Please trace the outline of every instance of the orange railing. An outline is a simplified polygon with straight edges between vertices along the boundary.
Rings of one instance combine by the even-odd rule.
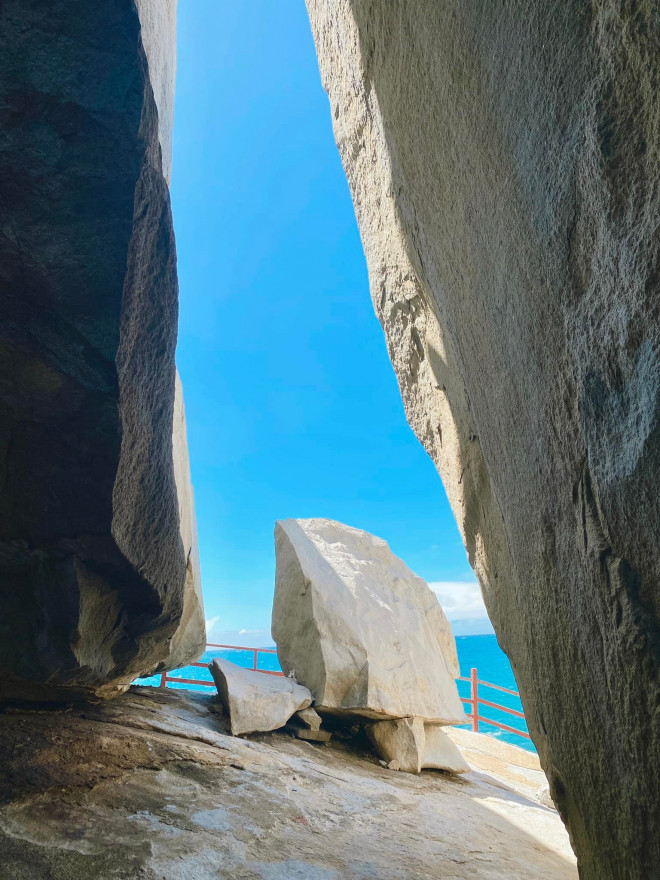
[[[501,691],[519,698],[519,692],[478,679],[477,669],[472,667],[470,678],[459,677],[458,681],[469,682],[471,686],[470,697],[461,697],[462,702],[470,704],[472,711],[466,713],[471,720],[473,731],[479,732],[480,722],[491,725],[508,732],[530,740],[528,733],[485,716],[478,711],[480,706],[489,707],[525,720],[525,716],[523,712],[508,707],[483,698],[479,693],[479,686]],[[275,649],[255,648],[240,646],[208,643],[207,649],[218,649],[248,652],[252,653],[253,659],[252,669],[263,674],[278,676],[283,676],[283,672],[261,669],[258,665],[258,657],[259,653],[272,654],[278,653]],[[215,682],[201,679],[183,678],[165,672],[160,675],[160,687],[167,688],[168,683],[187,684],[215,688]],[[193,667],[208,669],[208,665],[201,662],[188,663],[186,668]]]
[[[519,692],[478,679],[477,669],[472,667],[470,678],[460,677],[459,681],[469,682],[471,686],[471,694],[469,698],[460,698],[465,703],[469,703],[472,708],[471,712],[466,713],[471,720],[473,731],[479,732],[479,725],[480,721],[530,740],[530,734],[480,714],[479,706],[484,705],[520,718],[525,719],[524,713],[500,704],[479,697],[479,685],[504,692],[519,698]]]
[[[259,669],[258,664],[258,654],[262,653],[273,654],[277,653],[276,649],[255,648],[240,646],[215,644],[209,643],[206,647],[207,649],[219,648],[229,650],[247,651],[253,653],[253,664],[252,669],[261,673],[276,676],[283,676],[282,671],[274,671]],[[198,685],[215,688],[214,681],[176,677],[167,672],[160,674],[160,687],[165,688],[169,682],[194,685]],[[208,669],[208,664],[200,662],[191,662],[184,668],[193,667]]]

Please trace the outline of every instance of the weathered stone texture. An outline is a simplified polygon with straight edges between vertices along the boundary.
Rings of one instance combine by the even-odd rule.
[[[182,610],[186,560],[180,536],[172,447],[177,301],[176,257],[166,176],[170,161],[161,148],[156,96],[164,117],[171,111],[173,65],[155,64],[157,33],[173,35],[173,4],[159,0],[140,0],[139,13],[149,18],[144,50],[138,9],[132,0],[4,1],[0,11],[0,695],[33,698],[112,693],[164,659]]]
[[[57,713],[23,710],[0,715],[0,875],[3,880],[285,880],[448,880],[574,880],[576,873],[566,834],[557,815],[530,799],[512,774],[516,761],[498,762],[505,775],[470,774],[461,781],[437,774],[418,776],[392,773],[342,745],[314,746],[283,734],[268,734],[248,742],[226,735],[226,722],[208,694],[133,687],[117,700]]]
[[[387,0],[307,0],[335,133],[350,185],[369,267],[372,297],[385,333],[410,423],[438,466],[499,638],[514,667],[532,734],[562,816],[568,824],[585,879],[651,877],[660,863],[660,717],[659,630],[660,580],[660,290],[658,217],[660,213],[660,10],[649,0],[527,3],[522,0]]]
[[[456,647],[451,627],[432,589],[392,552],[385,541],[366,532],[328,519],[289,519],[276,523],[276,579],[271,631],[278,650],[278,658],[285,674],[291,673],[312,692],[317,710],[338,715],[372,718],[415,716],[442,723],[461,723],[465,718],[454,678],[459,674]]]
[[[187,562],[183,598],[183,606],[179,623],[170,643],[168,656],[159,664],[158,670],[175,669],[184,666],[189,662],[200,659],[206,648],[206,627],[203,601],[196,517],[188,451],[185,409],[181,380],[177,371],[176,377],[172,444],[175,480],[177,491],[181,540]]]

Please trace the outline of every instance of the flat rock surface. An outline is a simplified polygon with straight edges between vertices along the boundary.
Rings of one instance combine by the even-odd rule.
[[[56,713],[17,711],[0,715],[0,759],[5,770],[0,781],[0,863],[2,880],[130,880],[219,880],[341,880],[418,880],[422,878],[562,879],[578,877],[566,834],[556,813],[484,773],[471,773],[459,780],[433,771],[418,777],[386,770],[367,756],[343,746],[316,746],[279,734],[265,734],[249,741],[226,736],[227,725],[209,696],[134,687],[128,694],[102,706]]]

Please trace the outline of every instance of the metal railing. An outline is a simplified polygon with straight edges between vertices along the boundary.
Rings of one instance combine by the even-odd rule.
[[[260,653],[273,654],[277,654],[276,649],[254,648],[242,646],[226,645],[207,643],[206,649],[216,649],[233,650],[253,653],[253,661],[252,670],[269,675],[284,677],[282,671],[272,671],[258,668],[258,656]],[[159,687],[166,688],[169,682],[183,684],[198,685],[215,688],[215,683],[212,681],[177,677],[173,676],[167,672],[160,674],[160,683]],[[191,662],[184,668],[193,667],[208,669],[208,664],[200,662]]]
[[[479,691],[479,686],[507,693],[519,699],[519,692],[478,679],[477,668],[472,668],[470,678],[460,677],[456,680],[471,683],[470,697],[461,697],[462,702],[471,705],[472,712],[465,712],[471,721],[472,731],[479,732],[481,723],[488,724],[529,740],[531,736],[526,732],[486,716],[480,713],[480,706],[485,706],[525,720],[525,716],[523,712],[481,697]],[[253,655],[252,670],[263,674],[284,677],[283,673],[279,671],[260,669],[258,663],[258,654],[278,654],[275,649],[258,648],[208,643],[207,649],[218,649],[248,652]],[[178,677],[165,672],[160,675],[160,688],[166,688],[169,683],[192,685],[215,688],[215,683],[209,680]],[[191,662],[185,668],[194,667],[208,670],[208,664],[200,662]]]
[[[482,698],[479,694],[479,685],[504,692],[519,698],[519,692],[478,679],[477,669],[472,667],[470,678],[459,677],[459,681],[469,682],[471,686],[470,697],[466,698],[461,697],[462,702],[471,704],[472,712],[466,712],[472,723],[472,731],[479,732],[479,722],[487,723],[505,731],[530,740],[529,734],[523,731],[482,715],[479,710],[480,705],[486,706],[507,713],[525,720],[524,713],[503,705]]]

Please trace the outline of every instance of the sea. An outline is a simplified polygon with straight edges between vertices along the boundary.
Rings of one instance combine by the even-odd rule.
[[[499,647],[495,635],[471,635],[456,637],[456,641],[461,677],[470,678],[471,668],[476,668],[479,681],[517,691],[517,685],[508,659]],[[479,732],[487,734],[532,752],[536,751],[530,739],[502,729],[481,719],[482,714],[493,720],[527,734],[527,726],[523,719],[496,708],[480,706]],[[212,691],[213,685],[209,670],[197,667],[187,667],[167,674],[175,677],[202,680],[208,685],[192,685],[168,681],[168,688],[185,688],[201,691]],[[212,649],[204,654],[201,662],[209,664],[214,657],[222,657],[246,668],[252,668],[254,658],[252,650],[224,649]],[[479,697],[522,713],[522,707],[518,697],[479,683]],[[258,668],[269,671],[280,671],[277,655],[273,653],[258,653]],[[470,695],[470,682],[458,680],[459,696],[467,699]],[[160,675],[136,680],[135,684],[159,686]],[[471,710],[466,703],[466,712]],[[270,649],[274,646],[265,646]]]

